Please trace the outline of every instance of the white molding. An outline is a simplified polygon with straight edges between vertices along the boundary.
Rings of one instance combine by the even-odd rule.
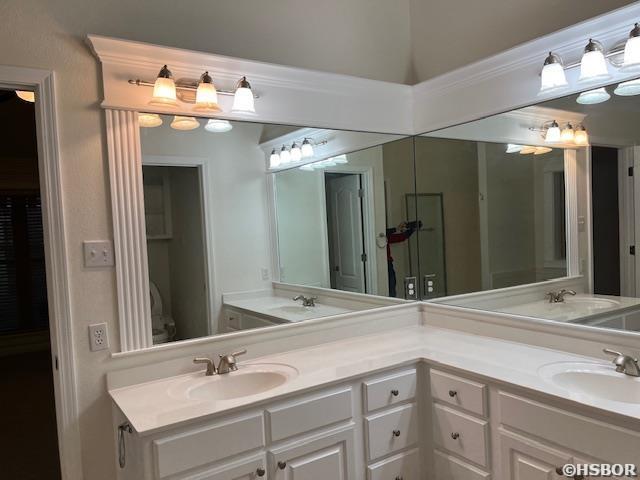
[[[65,230],[56,106],[54,75],[52,71],[0,65],[0,84],[4,87],[21,87],[34,90],[37,100],[35,104],[38,150],[38,156],[45,248],[46,272],[51,345],[54,366],[57,357],[58,369],[53,370],[60,464],[63,480],[82,479],[81,446],[76,379],[75,351],[73,338],[68,259]]]
[[[564,149],[564,158],[565,188],[566,248],[566,276],[570,277],[580,275],[579,229],[578,220],[578,202],[577,179],[576,150],[568,149]]]
[[[142,175],[142,159],[138,121],[136,112],[106,109],[107,142],[109,155],[109,167],[112,207],[118,302],[121,350],[126,351],[152,347],[152,327],[151,323],[146,235]]]

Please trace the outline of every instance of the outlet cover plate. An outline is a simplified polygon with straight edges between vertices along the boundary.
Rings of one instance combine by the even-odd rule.
[[[97,351],[104,350],[109,348],[109,343],[108,332],[106,323],[99,324],[89,325],[89,335],[90,349],[92,352]]]
[[[100,240],[96,241],[83,241],[84,264],[86,268],[91,268],[110,267],[114,266],[114,254],[112,244],[109,240]]]

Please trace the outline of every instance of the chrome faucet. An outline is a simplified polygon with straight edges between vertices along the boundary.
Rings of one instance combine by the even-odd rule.
[[[247,353],[247,349],[242,349],[242,350],[229,354],[219,356],[219,363],[216,369],[214,361],[205,357],[196,357],[193,361],[194,364],[206,364],[207,368],[205,374],[207,376],[212,376],[216,374],[226,374],[232,371],[236,371],[238,369],[237,364],[236,357]]]
[[[640,377],[640,367],[638,363],[638,359],[632,357],[627,355],[622,354],[622,353],[605,348],[603,351],[604,353],[615,356],[613,362],[616,368],[616,372],[623,373],[630,376],[636,377]]]
[[[570,295],[575,296],[576,292],[573,290],[562,289],[556,292],[551,291],[545,294],[545,297],[549,297],[549,303],[564,303],[566,295]]]
[[[303,295],[299,295],[293,298],[294,301],[302,300],[302,305],[305,307],[315,307],[315,301],[319,298],[315,297],[306,297]]]

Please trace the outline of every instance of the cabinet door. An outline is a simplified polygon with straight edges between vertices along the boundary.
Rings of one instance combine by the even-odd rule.
[[[565,478],[561,473],[561,468],[568,463],[573,463],[574,459],[572,455],[557,448],[502,430],[499,434],[500,440],[502,475],[503,480],[557,480]]]
[[[326,434],[310,437],[271,451],[271,461],[270,472],[273,480],[354,480],[353,447],[354,430],[352,425]]]
[[[246,457],[236,462],[226,464],[204,472],[179,477],[179,480],[268,480],[267,472],[266,457],[264,453],[261,454],[250,457]]]

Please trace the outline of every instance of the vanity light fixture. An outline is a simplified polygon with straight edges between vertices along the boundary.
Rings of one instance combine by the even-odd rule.
[[[640,79],[636,79],[618,84],[614,91],[615,94],[621,96],[634,96],[640,94]]]
[[[607,101],[611,98],[609,94],[604,87],[595,89],[580,93],[580,94],[576,100],[577,103],[582,104],[589,105],[602,103]]]
[[[545,143],[556,143],[560,142],[561,136],[561,132],[558,123],[554,120],[553,120],[547,130],[545,136]]]
[[[277,168],[280,164],[280,157],[277,152],[275,148],[274,148],[271,153],[270,158],[270,168]]]
[[[193,130],[199,128],[200,124],[197,119],[193,117],[176,115],[171,123],[171,128],[178,130],[184,131]]]
[[[27,102],[34,103],[35,101],[35,92],[31,91],[17,90],[15,92],[18,97],[22,100]]]
[[[635,23],[634,27],[629,34],[629,37],[625,44],[624,50],[623,63],[621,67],[623,71],[640,69],[640,27],[638,23]]]
[[[505,152],[506,153],[517,153],[521,151],[524,146],[523,145],[515,144],[507,144],[507,148]]]
[[[165,64],[160,71],[154,84],[153,97],[149,103],[150,105],[167,106],[173,106],[177,105],[176,92],[176,86],[171,72]]]
[[[254,96],[250,84],[244,76],[237,82],[232,109],[232,113],[252,114],[256,114],[255,107]]]
[[[302,143],[301,150],[302,158],[306,158],[313,157],[314,153],[313,147],[308,138],[305,138]]]
[[[552,151],[553,149],[549,147],[545,147],[537,146],[539,147],[535,147],[535,149],[533,153],[535,155],[539,155],[548,153]]]
[[[224,133],[232,130],[233,126],[229,121],[220,119],[209,119],[205,125],[204,129],[211,133]]]
[[[566,143],[573,142],[574,140],[574,131],[573,127],[571,123],[567,123],[563,129],[561,130],[561,134],[560,138],[562,142]]]
[[[282,147],[279,155],[280,159],[280,165],[284,165],[290,163],[291,161],[291,156],[290,152],[285,148],[287,147],[283,145]]]
[[[536,149],[536,147],[534,146],[523,146],[519,152],[520,154],[525,155],[535,153]]]
[[[553,91],[566,87],[568,85],[562,61],[560,57],[550,51],[549,54],[545,60],[541,75],[541,86],[539,94],[547,93]]]
[[[163,121],[159,114],[151,113],[140,112],[138,115],[138,123],[140,127],[145,128],[152,128],[160,126],[163,124]]]
[[[589,141],[588,134],[584,126],[580,125],[576,128],[574,136],[574,143],[577,145],[583,146],[588,145]]]
[[[589,41],[584,50],[580,65],[580,75],[578,81],[584,83],[605,80],[610,77],[607,64],[604,53],[604,49],[601,43],[590,38]]]
[[[302,151],[301,149],[296,142],[294,142],[291,147],[290,151],[291,159],[292,162],[299,162],[302,158]]]
[[[208,71],[205,71],[200,78],[197,88],[196,93],[195,105],[194,110],[204,112],[218,113],[222,110],[218,103],[218,98],[217,91],[214,85],[213,80]]]

